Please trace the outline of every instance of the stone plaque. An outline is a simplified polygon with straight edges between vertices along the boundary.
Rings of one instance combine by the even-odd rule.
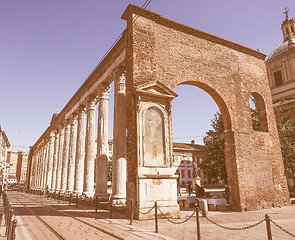
[[[143,135],[144,157],[144,166],[163,166],[165,163],[164,133],[164,129],[163,122],[164,124],[164,119],[163,115],[161,111],[155,107],[151,107],[146,110],[144,117]]]

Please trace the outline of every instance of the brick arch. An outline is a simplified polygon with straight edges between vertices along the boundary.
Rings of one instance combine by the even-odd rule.
[[[172,86],[172,89],[179,85],[188,85],[195,86],[203,90],[210,95],[218,106],[223,118],[224,126],[225,131],[232,131],[232,120],[231,115],[227,106],[227,105],[223,99],[222,94],[217,88],[213,86],[209,83],[205,83],[195,78],[179,78],[181,79],[177,79],[174,83],[174,86]]]
[[[224,126],[224,145],[225,161],[227,176],[227,182],[229,187],[230,185],[231,193],[230,199],[231,204],[231,208],[236,210],[240,210],[240,192],[237,180],[238,179],[236,157],[235,144],[233,131],[232,126],[233,115],[230,111],[230,109],[227,105],[223,98],[223,95],[219,89],[208,82],[202,81],[196,78],[189,77],[180,78],[175,80],[172,87],[173,90],[176,86],[183,85],[189,85],[197,87],[203,90],[210,95],[218,106],[223,120]]]

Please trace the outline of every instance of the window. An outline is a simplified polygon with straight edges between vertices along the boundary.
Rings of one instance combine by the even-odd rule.
[[[291,26],[291,32],[294,32],[294,28],[295,27]]]
[[[255,92],[251,94],[249,101],[251,115],[252,123],[252,127],[254,131],[257,131],[268,132],[267,116],[266,111],[265,103],[263,97],[259,94]]]
[[[289,29],[287,27],[286,29],[286,33],[288,34],[289,33]]]
[[[181,178],[185,178],[185,170],[183,168],[181,171]]]
[[[277,87],[283,84],[282,75],[281,71],[276,71],[278,72],[274,72],[274,76],[275,82],[276,87]]]
[[[188,170],[188,178],[189,178],[193,177],[191,175],[191,170]]]

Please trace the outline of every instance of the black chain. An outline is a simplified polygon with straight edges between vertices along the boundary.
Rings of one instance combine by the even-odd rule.
[[[295,234],[290,233],[290,232],[282,227],[272,220],[270,218],[270,220],[273,224],[284,232],[295,238]]]
[[[178,222],[173,221],[166,217],[163,213],[159,207],[157,207],[159,211],[165,219],[174,224],[181,224],[186,222],[191,219],[196,212],[197,211],[195,211],[186,219],[182,221]]]
[[[141,212],[134,204],[133,202],[132,205],[140,214],[147,214],[151,212],[154,208],[156,206],[154,206],[149,210],[146,212]]]
[[[229,230],[235,230],[237,231],[249,229],[254,227],[257,226],[265,221],[265,219],[262,220],[257,222],[257,223],[247,226],[243,227],[239,227],[235,228],[231,227],[227,227],[219,224],[213,221],[207,217],[205,217],[208,221],[222,228]]]

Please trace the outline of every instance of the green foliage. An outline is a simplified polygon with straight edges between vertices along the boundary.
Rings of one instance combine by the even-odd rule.
[[[212,123],[213,130],[208,131],[205,140],[205,149],[207,156],[206,160],[203,161],[200,166],[204,172],[209,178],[222,179],[226,181],[225,155],[224,154],[224,128],[221,113],[217,112],[214,116]],[[287,110],[286,103],[283,99],[275,108],[275,113],[282,152],[282,155],[285,169],[285,173],[288,178],[294,177],[295,171],[295,108]],[[258,118],[258,111],[251,108],[252,124],[253,130],[258,131],[260,130],[260,126]],[[251,100],[255,103],[255,100]]]
[[[285,173],[288,179],[289,178],[294,177],[295,171],[295,120],[294,115],[295,117],[295,113],[294,109],[291,109],[287,110],[286,102],[283,99],[275,108],[275,113],[280,141],[281,148],[282,152],[283,162],[284,160]]]
[[[214,120],[211,120],[211,124],[214,130],[210,130],[206,133],[207,135],[204,140],[205,142],[205,146],[206,158],[200,165],[205,174],[210,178],[218,179],[227,180],[226,170],[225,165],[224,142],[224,130],[223,121],[221,115],[218,111],[214,116]]]

